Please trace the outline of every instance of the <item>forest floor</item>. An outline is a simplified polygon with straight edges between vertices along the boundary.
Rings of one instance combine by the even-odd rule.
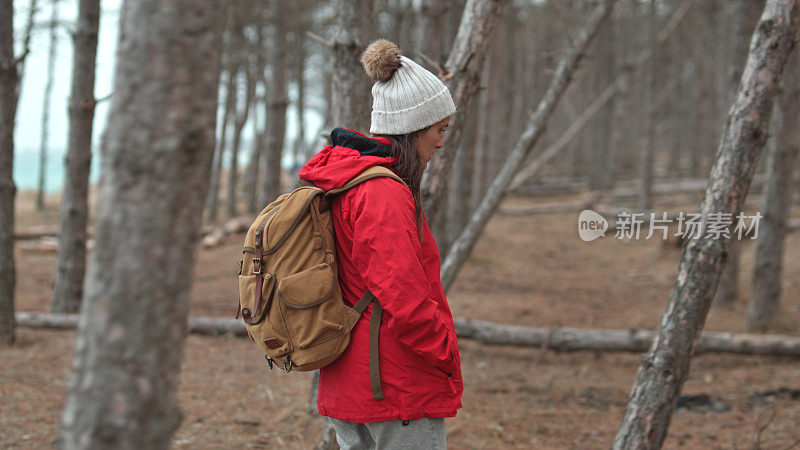
[[[656,327],[664,311],[680,260],[680,250],[658,239],[622,241],[612,235],[590,242],[581,241],[576,233],[578,212],[529,215],[495,214],[447,298],[455,315],[515,325],[551,327],[561,326],[623,329]],[[455,418],[446,419],[449,449],[601,449],[610,447],[623,414],[638,366],[639,354],[582,352],[558,353],[542,349],[487,346],[465,339],[460,340],[465,388],[462,408]],[[311,374],[268,371],[262,357],[249,340],[232,337],[187,337],[179,395],[185,418],[174,438],[174,448],[312,448],[320,437],[326,420],[308,413]],[[722,448],[787,448],[800,438],[800,361],[789,358],[723,355],[696,356],[683,392],[685,403],[673,416],[665,448],[709,449]],[[73,353],[75,332],[20,328],[16,347],[0,351],[0,448],[49,448],[56,437]],[[236,307],[236,264],[240,258],[242,236],[230,236],[221,247],[200,250],[190,300],[191,315],[232,317]],[[49,311],[55,254],[25,252],[17,248],[17,311]],[[787,241],[780,322],[769,332],[800,335],[800,257],[800,233],[791,234]],[[744,332],[756,241],[743,241],[739,301],[729,306],[711,308],[706,330]],[[18,227],[58,223],[55,208],[41,213],[33,213],[30,194],[18,196]],[[504,205],[516,207],[577,198],[565,196],[506,198]],[[674,207],[656,207],[656,211],[695,211],[699,202],[697,195]],[[800,216],[797,206],[791,216]]]

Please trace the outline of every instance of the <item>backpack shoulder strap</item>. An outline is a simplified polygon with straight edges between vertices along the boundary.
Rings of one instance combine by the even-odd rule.
[[[325,193],[325,196],[332,196],[346,191],[368,180],[375,178],[386,177],[391,178],[405,185],[407,184],[398,176],[388,168],[381,166],[374,166],[365,170],[353,178],[344,185],[338,188],[330,190]]]
[[[379,330],[383,309],[378,300],[371,291],[367,290],[359,300],[352,308],[361,315],[369,303],[373,303],[373,307],[370,319],[369,328],[369,350],[370,372],[370,382],[374,401],[384,399],[384,396],[380,380],[379,357]]]

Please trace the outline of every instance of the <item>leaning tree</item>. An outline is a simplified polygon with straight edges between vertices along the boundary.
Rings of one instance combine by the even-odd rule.
[[[768,136],[768,127],[787,56],[795,45],[800,24],[800,0],[769,0],[753,35],[747,60],[735,101],[729,113],[703,202],[701,206],[702,224],[701,232],[690,239],[684,247],[677,277],[657,335],[646,355],[642,358],[626,412],[613,445],[614,449],[661,449],[682,386],[688,374],[692,351],[703,327],[722,273],[730,241],[730,235],[704,232],[713,218],[735,217],[741,211],[750,186],[759,156]]]

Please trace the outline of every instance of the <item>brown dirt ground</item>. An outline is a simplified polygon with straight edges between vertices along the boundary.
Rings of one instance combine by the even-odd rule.
[[[586,244],[576,234],[577,212],[529,216],[495,215],[447,298],[455,315],[517,325],[616,328],[656,327],[664,310],[680,258],[679,249],[664,248],[660,240],[622,242],[609,236]],[[529,348],[489,347],[465,339],[460,342],[465,380],[464,407],[446,424],[450,449],[519,449],[608,448],[618,428],[636,372],[639,355],[584,352],[565,354]],[[179,395],[186,416],[173,441],[175,448],[311,448],[322,433],[324,419],[307,414],[310,375],[269,372],[251,342],[239,338],[189,336],[187,340]],[[752,448],[758,428],[769,422],[760,439],[765,448],[784,448],[800,438],[800,398],[782,395],[759,399],[753,393],[783,388],[800,389],[800,362],[788,358],[718,355],[697,356],[682,393],[708,396],[731,407],[726,410],[680,410],[674,414],[665,448]],[[0,351],[0,448],[50,448],[57,432],[73,349],[75,332],[19,329],[17,346]],[[236,303],[236,269],[242,237],[233,236],[219,248],[200,251],[191,297],[191,315],[232,317]],[[47,311],[50,299],[55,255],[17,251],[17,310]],[[800,260],[794,257],[800,250],[800,233],[794,233],[787,241],[781,319],[772,332],[800,335]],[[731,306],[711,309],[706,330],[743,332],[755,245],[746,240],[743,247],[740,301]],[[33,213],[28,193],[19,196],[19,226],[57,222],[57,212]],[[554,196],[547,198],[508,198],[504,204],[517,206],[568,199]],[[673,210],[693,211],[699,202],[688,198]]]

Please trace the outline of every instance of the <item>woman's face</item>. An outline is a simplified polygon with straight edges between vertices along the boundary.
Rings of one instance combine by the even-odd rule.
[[[449,123],[451,117],[446,117],[446,118],[434,124],[419,134],[414,142],[414,147],[422,159],[425,167],[426,167],[435,151],[443,147],[443,134]]]

